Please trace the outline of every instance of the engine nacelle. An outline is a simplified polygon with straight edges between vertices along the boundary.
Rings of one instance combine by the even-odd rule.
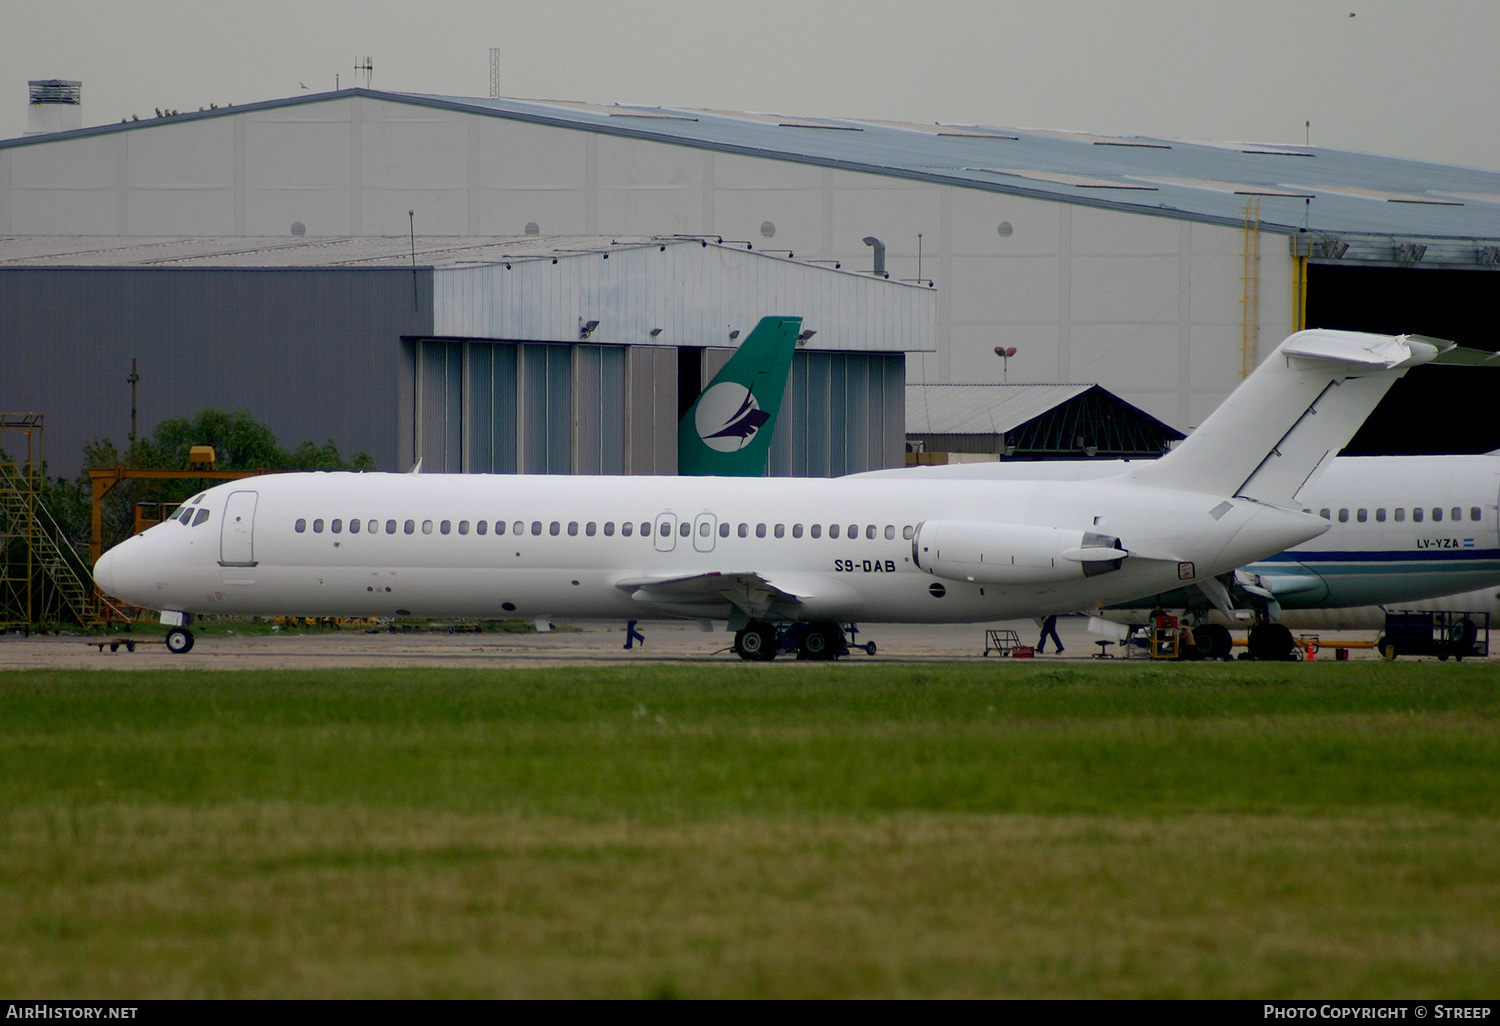
[[[1002,523],[942,520],[919,523],[913,538],[913,561],[923,571],[943,578],[985,584],[1038,584],[1076,580],[1118,570],[1128,553],[1120,547],[1119,538],[1092,532]]]

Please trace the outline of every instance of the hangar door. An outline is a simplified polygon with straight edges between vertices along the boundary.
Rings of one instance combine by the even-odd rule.
[[[402,452],[421,458],[424,470],[433,472],[591,474],[674,473],[676,458],[676,351],[668,348],[422,339],[406,341],[409,421]]]
[[[1308,269],[1307,326],[1387,333],[1413,333],[1445,338],[1470,348],[1494,351],[1500,348],[1500,332],[1495,329],[1496,296],[1500,296],[1500,271],[1443,267],[1399,267],[1310,261]],[[1481,453],[1500,448],[1500,419],[1493,414],[1494,396],[1500,392],[1500,370],[1419,366],[1396,383],[1344,452],[1351,455]]]
[[[408,339],[404,341],[406,396],[402,460],[408,466],[419,456],[428,472],[600,474],[675,474],[679,413],[727,360],[730,350],[697,350],[660,346],[621,346],[444,339]],[[835,476],[904,464],[904,354],[798,351],[794,358],[768,460],[771,476]]]

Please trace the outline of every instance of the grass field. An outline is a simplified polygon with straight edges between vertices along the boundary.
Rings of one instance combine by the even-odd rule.
[[[817,996],[1490,997],[1500,986],[1500,678],[1486,665],[1308,663],[1283,665],[751,665],[516,671],[0,673],[0,994],[30,997],[321,996]]]

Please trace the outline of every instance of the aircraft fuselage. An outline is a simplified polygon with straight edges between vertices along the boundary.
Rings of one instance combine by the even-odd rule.
[[[107,594],[150,608],[197,613],[393,617],[734,617],[735,608],[755,618],[876,622],[973,622],[1096,606],[1220,573],[1313,537],[1328,527],[1323,519],[1250,501],[1115,482],[909,482],[867,479],[572,478],[568,477],[320,473],[272,476],[218,486],[193,499],[180,515],[107,552],[95,574]],[[924,526],[938,523],[1042,534],[1058,531],[1119,538],[1119,568],[1087,573],[1064,543],[1009,555],[1020,564],[1000,566],[1002,543],[952,555],[960,569],[929,573],[939,553],[918,551]]]

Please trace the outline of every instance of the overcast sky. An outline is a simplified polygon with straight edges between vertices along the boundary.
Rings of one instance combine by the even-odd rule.
[[[502,50],[501,95],[718,108],[1290,144],[1303,142],[1308,120],[1313,144],[1500,170],[1500,4],[1493,0],[1120,0],[442,0],[127,0],[4,0],[0,10],[0,139],[25,132],[28,79],[81,79],[86,127],[165,107],[185,111],[285,97],[354,84],[356,57],[372,57],[374,89],[488,97],[490,47]]]

